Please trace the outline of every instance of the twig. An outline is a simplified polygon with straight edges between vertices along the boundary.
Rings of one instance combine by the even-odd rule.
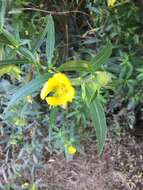
[[[88,16],[90,16],[88,14],[82,11],[75,10],[69,11],[58,12],[54,11],[49,11],[41,9],[36,8],[32,8],[28,7],[29,8],[21,8],[17,10],[21,11],[19,10],[24,11],[28,10],[27,11],[29,10],[32,11],[36,11],[46,13],[53,15],[65,15],[73,13],[77,13],[82,14]],[[11,14],[11,12],[8,13]]]

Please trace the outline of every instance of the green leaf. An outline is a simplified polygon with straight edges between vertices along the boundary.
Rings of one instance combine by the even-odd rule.
[[[82,60],[72,60],[74,61],[69,61],[63,64],[59,67],[56,69],[59,71],[76,71],[80,72],[81,71],[92,72],[92,66],[88,61]]]
[[[38,190],[37,186],[35,184],[33,185],[29,188],[27,189],[30,190]]]
[[[26,48],[22,47],[20,47],[18,51],[20,52],[18,53],[25,57],[25,59],[29,59],[27,60],[34,62],[32,63],[36,63],[36,58],[34,54]]]
[[[104,47],[96,56],[92,58],[91,63],[93,65],[94,71],[96,71],[100,69],[101,69],[101,67],[108,59],[111,55],[112,53],[112,45],[109,41]]]
[[[5,0],[0,0],[0,29],[2,29],[4,25],[4,20],[6,7],[7,1]]]
[[[55,107],[51,107],[49,121],[49,142],[51,142],[52,138],[53,129],[55,128],[56,124],[57,110],[57,108]]]
[[[85,100],[91,117],[94,127],[96,131],[96,133],[98,144],[98,148],[99,154],[101,154],[103,150],[105,144],[107,129],[106,120],[104,110],[102,106],[102,105],[97,97],[90,103],[91,95],[92,94],[94,93],[92,85],[88,85],[88,83],[85,87],[86,92],[86,96]]]
[[[0,34],[0,43],[6,45],[12,45],[10,41],[9,43],[9,41],[1,32]]]
[[[0,34],[0,42],[6,44],[6,45],[10,45],[16,48],[18,54],[23,56],[24,58],[28,60],[28,62],[34,63],[36,66],[37,68],[37,62],[35,54],[34,55],[31,51],[24,47],[21,47],[19,46],[23,44],[19,44],[22,42],[17,41],[17,40],[12,34],[5,30],[2,30],[3,33]]]
[[[46,47],[46,51],[48,63],[50,65],[52,61],[54,49],[55,43],[55,31],[54,22],[52,17],[51,14],[48,18],[48,27],[47,36]]]
[[[0,62],[0,66],[7,65],[11,65],[12,64],[17,65],[21,64],[30,63],[29,61],[25,59],[26,60],[22,59],[17,60],[13,59],[14,60],[1,60]]]
[[[91,104],[95,98],[96,98],[98,94],[98,90],[96,89],[94,89],[93,94],[92,92],[91,97],[89,103]]]
[[[28,60],[28,62],[34,64],[39,74],[40,67],[39,63],[36,57],[36,54],[32,53],[29,49],[22,47],[20,47],[18,51],[18,53],[24,57],[24,58]]]
[[[14,35],[13,35],[9,32],[7,30],[3,29],[2,32],[2,34],[0,36],[2,38],[3,42],[7,44],[12,45],[12,46],[17,48],[19,45],[20,44],[17,40]]]
[[[51,75],[46,73],[46,74],[38,76],[36,79],[34,79],[17,90],[16,93],[13,94],[11,99],[8,105],[8,108],[12,107],[14,105],[22,98],[26,96],[31,95],[38,90],[40,90],[41,85],[47,80],[48,80],[48,79]]]
[[[4,49],[3,44],[0,44],[0,60],[4,59],[3,58],[4,53]]]
[[[33,53],[37,51],[40,47],[44,41],[46,36],[48,32],[49,24],[48,26],[49,22],[48,24],[48,19],[45,20],[47,21],[45,29],[40,32],[40,35],[38,40],[36,40],[36,42],[34,46],[32,51]]]
[[[0,77],[4,75],[5,74],[7,74],[17,79],[17,80],[21,78],[20,77],[21,72],[19,68],[20,67],[18,67],[14,65],[0,65]]]

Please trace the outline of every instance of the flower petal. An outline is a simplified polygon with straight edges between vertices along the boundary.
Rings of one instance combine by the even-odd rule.
[[[44,85],[41,91],[41,94],[40,95],[41,99],[45,99],[45,98],[48,94],[54,90],[54,87],[55,89],[58,83],[54,78],[50,78]]]
[[[40,93],[41,99],[46,99],[46,100],[49,105],[56,106],[60,105],[58,106],[66,107],[67,103],[68,102],[72,102],[73,99],[75,95],[75,91],[73,87],[71,85],[70,81],[66,75],[61,73],[57,73],[45,83],[41,91],[41,95]],[[47,97],[47,95],[51,92],[53,92],[54,93],[52,97]]]
[[[60,73],[56,73],[54,76],[55,80],[56,80],[60,83],[66,84],[67,86],[71,86],[71,84],[69,80],[65,74]]]
[[[108,7],[113,7],[116,1],[117,0],[107,0]]]
[[[72,101],[75,95],[75,91],[73,87],[69,87],[68,90],[67,94],[66,95],[69,102],[73,102]]]
[[[67,103],[67,100],[65,96],[61,96],[63,97],[47,97],[46,100],[48,104],[54,106],[63,105]]]
[[[68,149],[68,154],[73,155],[75,154],[77,150],[76,151],[76,147],[72,146],[69,146]]]

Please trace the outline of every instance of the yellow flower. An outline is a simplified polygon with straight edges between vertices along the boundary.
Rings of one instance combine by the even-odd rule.
[[[32,104],[33,100],[32,101],[32,97],[33,96],[29,95],[27,97],[27,102],[31,104]]]
[[[99,71],[101,72],[96,72],[97,74],[97,76],[96,76],[98,84],[102,87],[106,86],[111,80],[109,73],[108,73],[104,71],[103,72]]]
[[[76,148],[74,146],[70,146],[67,148],[68,154],[73,155],[76,153]]]
[[[70,81],[66,75],[61,73],[57,73],[45,83],[41,91],[40,97],[44,100],[45,99],[49,105],[56,106],[61,106],[65,108],[68,102],[72,102],[73,99],[75,95],[75,93],[74,89],[71,85]],[[53,93],[53,96],[49,96],[48,97],[49,93]]]
[[[29,183],[25,182],[26,183],[22,184],[22,188],[25,188],[29,186]]]
[[[107,0],[108,7],[113,7],[116,1],[117,0]]]

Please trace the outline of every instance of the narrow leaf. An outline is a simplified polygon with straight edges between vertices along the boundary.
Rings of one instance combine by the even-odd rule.
[[[92,94],[89,102],[91,104],[93,100],[97,97],[98,93],[98,91],[99,90],[95,89]]]
[[[52,17],[51,14],[48,18],[48,30],[47,35],[46,48],[47,60],[49,65],[51,64],[53,56],[54,49],[55,43],[55,31],[54,22]]]
[[[28,60],[33,62],[34,64],[36,61],[36,59],[34,54],[26,48],[22,47],[20,47],[18,53],[25,57],[25,59],[29,59]]]
[[[102,105],[99,100],[100,99],[96,98],[94,100],[93,99],[91,104],[90,102],[91,94],[93,94],[92,86],[88,85],[86,85],[86,103],[92,120],[94,127],[96,131],[96,133],[98,144],[98,148],[99,154],[101,154],[103,150],[105,143],[106,136],[107,130],[106,120],[104,111]]]
[[[3,29],[2,32],[1,36],[2,34],[2,39],[9,44],[15,47],[18,47],[19,46],[19,42],[17,40],[14,35],[13,35],[9,32],[8,31]]]
[[[2,29],[4,25],[4,20],[6,8],[7,1],[5,0],[0,0],[0,29]]]
[[[88,61],[82,60],[77,60],[77,61],[75,60],[73,61],[69,61],[63,64],[59,67],[56,69],[59,71],[79,71],[77,72],[84,71],[91,72],[92,70],[92,66]]]
[[[47,74],[46,72],[46,74],[38,76],[36,79],[34,79],[17,90],[16,93],[13,94],[11,99],[8,105],[8,108],[12,107],[14,105],[22,98],[26,96],[31,95],[38,90],[40,90],[41,85],[50,77],[50,74]]]
[[[0,44],[0,60],[2,60],[4,55],[4,49],[3,44]]]
[[[0,43],[3,44],[8,45],[12,45],[10,41],[2,34],[4,33],[0,33]]]
[[[92,57],[91,63],[93,66],[95,71],[101,69],[101,67],[105,62],[106,64],[106,62],[111,55],[112,53],[112,45],[109,41],[102,50],[93,58]]]
[[[11,65],[12,64],[17,65],[21,64],[30,63],[29,61],[25,59],[21,59],[17,60],[13,59],[14,60],[1,60],[0,62],[0,66],[7,65]]]
[[[36,43],[35,43],[32,51],[33,53],[37,51],[35,50],[38,50],[42,44],[43,43],[48,31],[49,25],[48,27],[49,22],[48,24],[48,19],[45,20],[47,21],[45,29],[41,31],[40,35],[38,39],[37,41],[36,39]]]
[[[57,108],[56,107],[52,107],[50,111],[49,124],[49,142],[51,142],[52,138],[52,134],[54,127],[55,129],[56,124],[57,110]]]

